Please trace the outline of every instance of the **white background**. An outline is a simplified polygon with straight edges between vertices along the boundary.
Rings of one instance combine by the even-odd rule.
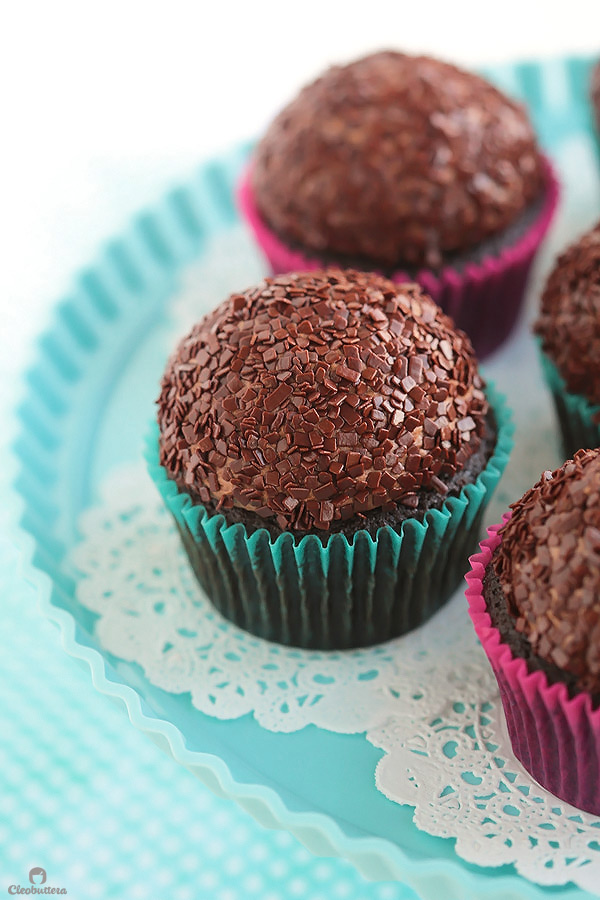
[[[49,304],[68,288],[73,270],[89,261],[100,241],[124,227],[130,214],[159,197],[174,181],[187,177],[204,156],[259,132],[278,108],[305,82],[327,65],[383,47],[429,52],[467,64],[600,50],[600,1],[596,0],[415,0],[344,2],[329,0],[175,2],[97,2],[54,0],[14,3],[5,6],[0,25],[0,88],[4,127],[0,142],[2,167],[0,299],[0,336],[10,337],[10,352],[0,360],[0,377],[4,380],[22,364],[24,340],[43,326]]]

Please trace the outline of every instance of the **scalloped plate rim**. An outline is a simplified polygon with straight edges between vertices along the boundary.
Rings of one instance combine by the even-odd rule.
[[[477,871],[457,856],[449,860],[413,860],[396,844],[382,837],[360,838],[347,836],[332,817],[322,813],[290,810],[275,790],[267,785],[236,781],[226,763],[217,755],[186,749],[182,733],[169,720],[144,714],[140,696],[134,688],[109,676],[107,662],[98,650],[77,641],[75,616],[52,603],[52,578],[34,563],[35,538],[20,524],[25,502],[20,492],[16,475],[11,478],[7,509],[14,530],[8,540],[18,551],[18,572],[35,592],[39,610],[49,620],[59,627],[64,649],[68,655],[89,665],[94,685],[99,692],[122,702],[133,725],[150,736],[164,739],[174,760],[192,771],[209,787],[237,801],[261,824],[288,830],[313,852],[319,854],[316,843],[325,841],[328,849],[351,861],[368,879],[381,880],[381,873],[373,875],[375,865],[386,868],[390,875],[417,891],[437,890],[440,882],[451,880],[446,886],[458,891],[457,897],[463,897],[467,883],[473,897],[479,897],[484,890],[487,897],[505,900],[508,891],[520,897],[536,900],[549,896],[545,887],[530,881],[513,871],[502,876],[498,886],[493,888],[497,869],[483,866]],[[164,200],[178,191],[187,191],[191,179],[174,184],[147,207],[134,216],[120,232],[102,243],[103,248],[131,233],[131,223],[137,222],[144,211],[159,212]],[[60,322],[55,308],[48,324],[35,343],[24,376],[32,372],[41,352],[41,342],[54,333]],[[79,268],[71,280],[72,284],[102,264],[102,253],[96,253],[90,265]],[[553,893],[566,891],[571,896],[593,896],[569,883],[549,889]],[[32,393],[32,387],[23,385],[21,401]],[[14,440],[10,447],[12,458],[19,459]],[[178,271],[185,263],[173,262],[172,271]],[[207,159],[205,164],[218,163],[222,156]],[[239,155],[248,144],[242,144],[233,150]],[[23,425],[19,422],[17,437],[23,436]]]

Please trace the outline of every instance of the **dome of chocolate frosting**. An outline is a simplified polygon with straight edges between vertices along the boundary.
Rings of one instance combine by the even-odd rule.
[[[416,284],[398,285],[376,275],[333,269],[267,278],[257,286],[233,295],[202,319],[180,343],[164,374],[159,400],[160,458],[170,477],[195,500],[225,512],[233,508],[248,510],[288,531],[330,530],[337,522],[401,503],[415,507],[420,489],[446,494],[448,479],[462,468],[481,443],[488,406],[470,341]]]
[[[439,267],[447,256],[473,247],[510,226],[542,190],[540,153],[526,110],[482,78],[439,60],[389,51],[376,53],[344,66],[335,66],[307,87],[276,117],[257,147],[253,160],[252,183],[256,205],[263,219],[284,241],[316,253],[372,261],[372,267],[416,266]]]
[[[512,506],[512,517],[501,531],[502,541],[493,559],[493,566],[518,632],[524,635],[536,656],[575,676],[576,687],[596,695],[600,693],[600,450],[581,450],[554,472],[546,471],[539,482]]]

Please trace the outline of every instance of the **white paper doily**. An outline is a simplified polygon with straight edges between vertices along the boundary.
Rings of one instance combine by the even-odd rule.
[[[272,731],[291,732],[310,724],[344,733],[361,732],[385,719],[388,700],[384,687],[392,677],[397,643],[346,653],[328,653],[287,648],[253,637],[224,619],[209,603],[194,578],[176,531],[143,467],[127,465],[106,480],[102,505],[87,512],[79,523],[83,538],[71,560],[81,576],[76,593],[80,602],[100,616],[95,628],[103,647],[117,657],[140,664],[151,683],[173,693],[189,692],[196,709],[222,719],[233,719],[251,712],[262,726]]]
[[[84,514],[80,524],[82,539],[71,558],[78,577],[77,598],[99,616],[95,629],[102,646],[114,656],[140,664],[151,683],[174,693],[189,692],[197,710],[225,720],[251,713],[264,728],[286,733],[311,724],[336,732],[365,733],[369,741],[386,752],[375,773],[377,788],[394,802],[415,806],[414,822],[427,833],[456,839],[456,852],[469,862],[493,866],[513,863],[521,874],[545,886],[572,882],[591,892],[600,890],[600,820],[569,807],[538,786],[512,756],[495,680],[470,624],[462,591],[426,625],[411,634],[372,649],[328,653],[287,648],[254,638],[223,619],[211,606],[198,587],[170,519],[141,465],[129,465],[112,474],[105,482],[101,503]]]
[[[600,893],[600,819],[570,807],[539,786],[513,756],[495,678],[480,646],[465,623],[464,639],[431,673],[424,691],[411,693],[402,687],[398,690],[397,710],[384,724],[367,732],[369,741],[386,752],[375,771],[377,788],[395,802],[415,806],[414,823],[432,835],[456,839],[456,853],[469,862],[490,867],[513,863],[520,874],[542,885],[562,885],[571,881],[590,892]]]

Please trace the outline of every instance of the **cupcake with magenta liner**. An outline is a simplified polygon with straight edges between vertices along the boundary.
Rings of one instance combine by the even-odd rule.
[[[496,675],[514,753],[537,782],[560,798],[593,814],[600,815],[600,450],[581,450],[554,472],[546,471],[538,483],[510,508],[503,525],[491,527],[478,555],[472,557],[472,570],[467,576],[470,613],[480,640]]]
[[[331,263],[381,272],[398,282],[417,281],[471,338],[479,357],[489,354],[503,342],[515,324],[524,295],[529,270],[558,204],[558,184],[549,161],[542,155],[525,108],[507,97],[484,79],[433,58],[382,51],[344,66],[333,67],[306,88],[276,117],[256,147],[238,190],[241,211],[274,272],[318,268]]]
[[[541,300],[540,312],[534,327],[540,339],[541,359],[545,380],[552,394],[560,428],[565,457],[573,456],[577,449],[600,446],[600,288],[600,222],[565,251],[559,258],[547,281]]]
[[[483,384],[470,341],[416,284],[399,285],[373,274],[331,269],[273,277],[230,297],[198,323],[181,342],[167,365],[158,402],[158,429],[152,429],[146,452],[150,473],[174,519],[197,578],[212,602],[226,618],[256,635],[285,644],[322,649],[364,646],[384,641],[420,625],[445,602],[461,581],[477,539],[482,513],[500,477],[511,446],[509,414],[501,397]]]

